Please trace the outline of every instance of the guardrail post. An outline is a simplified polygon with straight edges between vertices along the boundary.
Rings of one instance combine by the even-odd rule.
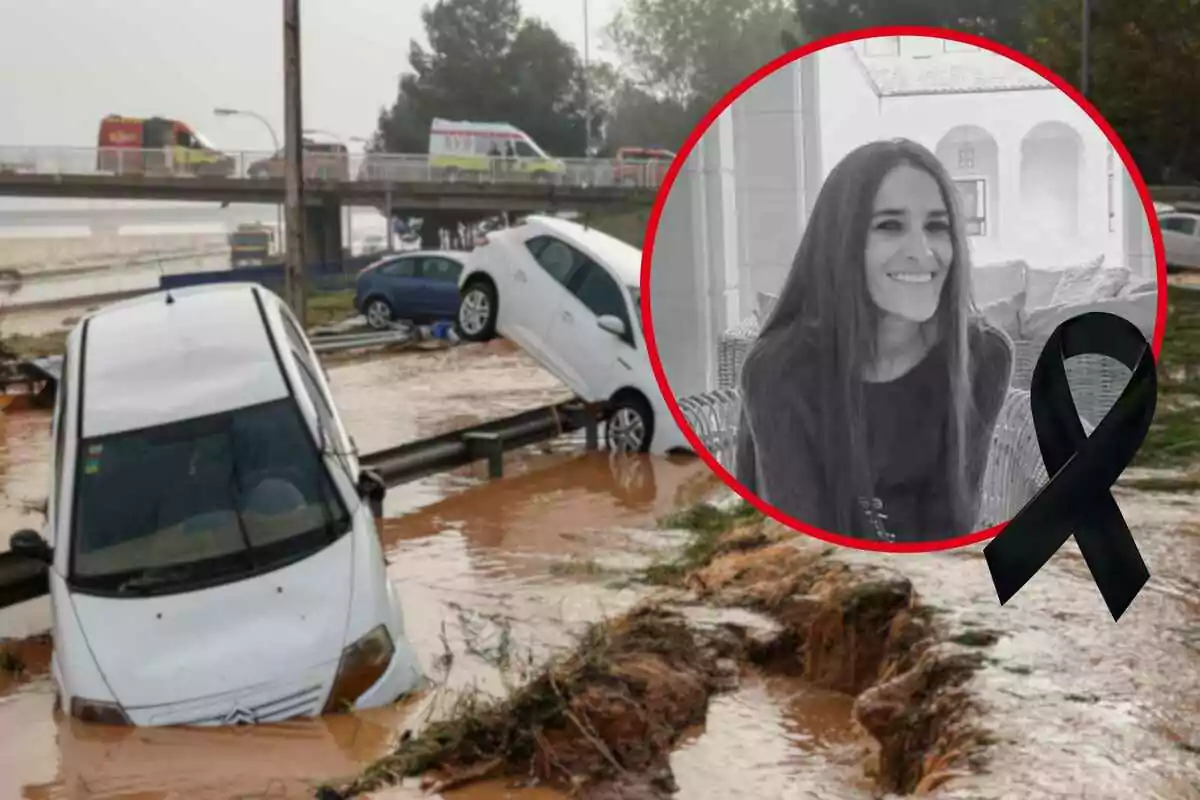
[[[472,454],[475,458],[486,458],[488,463],[489,479],[497,479],[503,477],[503,440],[500,434],[493,432],[470,432],[464,434],[463,438]]]
[[[595,404],[586,404],[583,411],[585,426],[585,449],[589,452],[593,452],[599,450],[599,434],[600,410]]]

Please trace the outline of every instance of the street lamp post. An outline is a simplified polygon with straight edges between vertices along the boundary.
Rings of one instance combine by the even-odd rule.
[[[242,116],[258,120],[265,126],[271,138],[275,154],[280,153],[281,149],[279,139],[272,125],[264,116],[252,111],[224,107],[214,108],[214,114],[221,117]],[[282,247],[284,233],[283,226],[283,204],[277,204],[277,246]]]

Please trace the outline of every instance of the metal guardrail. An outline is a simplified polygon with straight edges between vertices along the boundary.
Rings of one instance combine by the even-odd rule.
[[[601,418],[600,412],[576,399],[523,412],[507,417],[365,455],[360,460],[363,469],[375,472],[390,487],[482,460],[488,460],[491,477],[500,477],[503,452],[530,445],[583,429],[587,431],[587,447],[594,450],[598,444],[597,426]],[[45,595],[50,591],[45,566],[8,552],[0,552],[0,609]]]
[[[670,164],[664,161],[553,158],[490,158],[483,156],[458,161],[459,166],[441,166],[427,154],[363,153],[340,156],[314,152],[302,162],[306,179],[334,181],[415,182],[460,182],[502,184],[544,183],[585,187],[600,186],[626,186],[632,188],[658,188]],[[116,177],[210,177],[266,179],[283,177],[281,162],[265,151],[231,151],[213,154],[207,162],[196,156],[177,157],[175,148],[158,149],[0,146],[0,180],[7,175],[108,175]]]

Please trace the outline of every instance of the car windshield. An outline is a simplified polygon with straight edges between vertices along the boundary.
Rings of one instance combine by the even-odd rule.
[[[270,234],[265,231],[249,231],[245,232],[238,232],[232,235],[231,239],[234,246],[246,246],[244,245],[256,246],[268,243],[270,239]]]
[[[203,148],[214,151],[217,150],[216,146],[203,134],[198,131],[193,131],[193,135],[196,142]]]
[[[77,588],[119,592],[178,591],[190,584],[207,584],[285,565],[322,549],[349,528],[349,514],[335,493],[331,478],[293,401],[289,398],[230,412],[81,442],[77,472],[72,550],[71,581]]]

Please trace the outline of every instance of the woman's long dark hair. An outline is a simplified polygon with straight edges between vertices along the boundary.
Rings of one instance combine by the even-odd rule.
[[[883,179],[897,166],[909,165],[930,174],[937,183],[949,214],[954,255],[936,314],[929,324],[935,327],[939,347],[934,351],[944,356],[950,397],[945,433],[946,498],[961,530],[938,532],[949,535],[969,532],[973,524],[971,492],[966,476],[966,429],[972,404],[968,367],[968,327],[978,315],[971,300],[969,251],[957,192],[947,171],[934,154],[914,141],[898,139],[868,143],[851,152],[834,168],[821,189],[781,294],[746,360],[741,379],[744,396],[763,396],[785,391],[785,375],[810,382],[795,385],[794,391],[804,395],[809,411],[817,415],[817,459],[826,485],[819,519],[801,521],[844,535],[863,534],[866,520],[857,507],[860,498],[872,498],[874,479],[868,457],[862,371],[876,357],[878,312],[867,291],[864,253],[877,194]]]

